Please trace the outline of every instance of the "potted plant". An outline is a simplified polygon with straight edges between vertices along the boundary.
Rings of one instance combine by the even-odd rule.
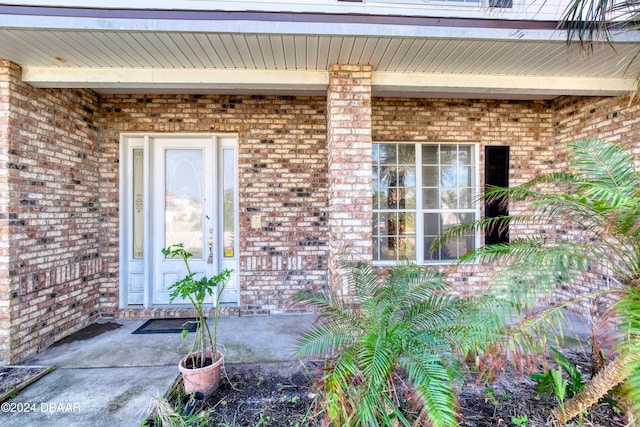
[[[225,269],[213,277],[204,276],[196,279],[196,274],[191,271],[188,260],[193,255],[184,249],[184,245],[180,243],[162,249],[163,256],[168,257],[182,258],[185,264],[187,272],[186,276],[169,287],[171,292],[169,302],[172,303],[177,297],[188,301],[194,306],[196,327],[195,339],[191,342],[188,355],[181,360],[178,367],[182,375],[186,393],[202,392],[206,395],[211,393],[218,388],[220,381],[220,371],[224,360],[221,352],[217,350],[217,330],[219,314],[220,298],[233,270]],[[204,316],[204,299],[215,294],[215,306],[213,324],[213,334]],[[188,339],[189,332],[183,329],[182,336]]]

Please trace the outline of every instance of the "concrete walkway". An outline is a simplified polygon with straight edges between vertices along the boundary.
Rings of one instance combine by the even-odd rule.
[[[0,413],[0,427],[44,426],[48,427],[97,426],[137,426],[149,414],[154,396],[163,395],[178,376],[177,363],[186,354],[187,346],[178,334],[159,334],[131,335],[133,331],[146,320],[109,320],[122,326],[86,340],[73,341],[53,347],[25,361],[24,365],[54,365],[58,368],[29,386],[8,402],[17,412],[7,412],[6,402]],[[311,315],[236,317],[219,319],[218,340],[225,354],[225,363],[257,363],[295,361],[295,342],[302,332],[309,327],[314,319]]]

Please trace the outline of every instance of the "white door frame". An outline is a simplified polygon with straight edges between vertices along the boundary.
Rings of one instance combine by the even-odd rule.
[[[154,267],[159,255],[148,252],[154,248],[154,222],[160,219],[151,216],[153,211],[153,195],[157,194],[158,188],[154,188],[153,177],[155,141],[199,139],[210,138],[213,148],[214,164],[212,174],[215,196],[212,222],[214,229],[214,262],[220,268],[231,268],[235,271],[223,294],[226,301],[235,304],[239,304],[239,288],[238,283],[239,251],[238,178],[237,136],[228,134],[178,133],[174,134],[158,133],[125,133],[120,135],[120,159],[119,170],[120,174],[119,246],[120,251],[119,262],[120,270],[119,279],[119,308],[144,307],[153,307],[153,293],[155,276]],[[232,150],[235,161],[233,165],[234,179],[234,238],[233,256],[229,257],[222,247],[222,239],[216,236],[223,236],[222,210],[223,204],[221,184],[223,171],[222,158],[222,150]],[[144,243],[144,258],[135,259],[133,253],[133,213],[134,207],[139,210],[142,206]],[[133,200],[133,150],[143,150],[143,166],[142,178],[143,182],[142,202]]]

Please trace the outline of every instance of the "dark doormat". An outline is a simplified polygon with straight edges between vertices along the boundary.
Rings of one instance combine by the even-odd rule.
[[[184,330],[195,333],[197,324],[195,318],[170,318],[168,319],[151,319],[147,321],[141,326],[139,328],[132,332],[132,334],[143,334],[166,333],[180,333]]]
[[[51,347],[55,347],[64,344],[76,341],[81,341],[89,339],[101,334],[107,332],[120,328],[122,325],[118,323],[112,322],[105,322],[103,323],[93,323],[82,329],[58,341],[51,345]]]

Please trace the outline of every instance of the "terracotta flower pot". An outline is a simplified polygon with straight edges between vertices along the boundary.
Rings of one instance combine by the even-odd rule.
[[[208,395],[218,389],[220,383],[221,373],[221,369],[224,360],[222,352],[216,351],[218,359],[212,364],[201,368],[191,369],[186,367],[187,360],[192,359],[200,354],[196,353],[187,356],[180,361],[178,368],[182,375],[185,391],[188,394],[197,392],[201,392]],[[211,358],[212,354],[211,350],[206,350],[206,357]]]

